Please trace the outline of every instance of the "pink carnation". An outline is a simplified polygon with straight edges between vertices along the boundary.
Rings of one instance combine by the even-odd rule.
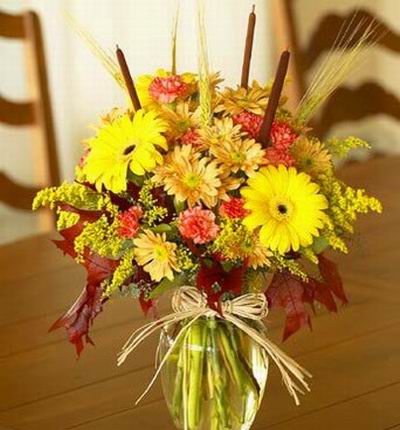
[[[134,206],[129,209],[119,214],[118,218],[120,222],[118,230],[119,235],[125,238],[130,238],[128,239],[134,238],[137,234],[139,230],[140,226],[139,221],[143,214],[142,210],[139,206]]]
[[[197,130],[191,129],[189,129],[181,138],[181,143],[184,144],[190,144],[194,147],[199,146],[200,142],[200,136]]]
[[[239,114],[233,115],[233,120],[235,124],[241,124],[241,129],[254,139],[257,139],[260,131],[263,119],[261,116],[247,111],[244,111]]]
[[[219,209],[219,212],[221,216],[225,216],[231,218],[243,218],[250,213],[250,212],[243,207],[244,203],[244,201],[242,198],[238,198],[234,197],[229,200],[230,201],[224,202],[222,203]]]
[[[219,228],[215,223],[215,216],[213,212],[209,210],[200,208],[202,206],[198,206],[184,211],[179,215],[179,221],[178,228],[184,239],[190,239],[197,244],[203,244],[212,240],[218,235]]]
[[[298,137],[298,135],[288,124],[281,121],[274,121],[271,128],[270,137],[273,146],[278,149],[288,149],[294,142]]]
[[[269,147],[266,151],[266,157],[268,164],[273,164],[271,165],[277,166],[281,164],[287,166],[285,167],[290,167],[294,165],[295,161],[287,149],[281,149],[273,147]]]
[[[160,103],[170,103],[175,101],[179,97],[184,95],[187,91],[188,87],[186,83],[184,83],[181,77],[177,75],[165,77],[156,77],[152,82],[149,87],[149,92],[153,99]]]

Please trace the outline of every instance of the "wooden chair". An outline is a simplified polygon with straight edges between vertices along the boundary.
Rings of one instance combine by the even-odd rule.
[[[380,46],[396,53],[400,53],[400,34],[391,29],[383,22],[379,20],[366,10],[354,10],[344,15],[329,13],[322,17],[321,21],[314,26],[306,46],[301,47],[298,42],[298,27],[295,14],[295,0],[275,0],[274,7],[274,19],[281,48],[289,47],[292,53],[291,76],[294,81],[292,85],[294,104],[298,103],[305,91],[309,72],[321,55],[332,47],[343,23],[349,20],[357,11],[357,19],[367,19],[369,23],[373,19],[380,24],[379,30],[383,35],[378,42]],[[316,134],[323,138],[334,125],[344,121],[361,119],[365,117],[383,113],[400,121],[400,99],[389,92],[376,81],[368,81],[354,88],[343,86],[334,93],[324,106],[319,117],[313,124]]]
[[[25,210],[31,210],[32,200],[38,190],[43,186],[58,185],[60,181],[60,176],[49,92],[43,41],[39,18],[36,13],[29,11],[20,15],[10,15],[0,11],[0,36],[6,38],[21,39],[25,47],[27,63],[27,77],[32,100],[25,102],[16,102],[7,100],[0,95],[0,122],[13,126],[32,126],[34,133],[34,149],[35,181],[37,185],[25,185],[15,182],[4,173],[0,172],[0,201],[12,207]],[[53,223],[50,212],[42,211],[39,218],[40,230],[48,230]]]

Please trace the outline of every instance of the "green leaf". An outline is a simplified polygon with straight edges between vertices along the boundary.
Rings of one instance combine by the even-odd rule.
[[[129,171],[128,172],[128,180],[136,185],[140,187],[142,187],[144,183],[144,179],[146,179],[142,176],[138,176]]]
[[[187,277],[186,273],[182,273],[174,277],[172,281],[166,278],[162,280],[154,290],[149,293],[148,298],[149,300],[158,298],[161,295],[171,290],[179,287],[183,285],[187,282]]]
[[[327,239],[322,236],[318,236],[320,237],[316,237],[313,242],[312,247],[315,254],[319,254],[323,252],[329,245]]]
[[[177,212],[178,213],[179,213],[184,210],[185,207],[184,202],[179,201],[178,202],[176,198],[174,198],[174,206]]]
[[[162,223],[164,224],[160,224],[154,227],[151,227],[150,230],[151,230],[155,233],[168,233],[172,231],[172,227],[170,225],[166,224]]]

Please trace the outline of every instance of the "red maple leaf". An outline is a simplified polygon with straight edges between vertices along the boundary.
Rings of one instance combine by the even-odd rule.
[[[67,330],[69,341],[75,345],[78,357],[84,348],[84,339],[89,343],[93,343],[89,335],[89,331],[94,319],[102,310],[102,306],[105,300],[102,298],[103,292],[101,284],[104,280],[110,277],[118,265],[119,261],[101,257],[85,249],[81,263],[85,268],[87,272],[87,283],[85,287],[78,298],[68,311],[51,326],[50,331],[63,327]],[[82,231],[86,222],[92,222],[99,218],[101,212],[83,211],[64,205],[63,210],[67,210],[80,214],[80,220],[73,226],[60,232],[63,239],[54,241],[57,247],[72,258],[76,258],[76,252],[74,248],[74,240]]]
[[[328,260],[328,264],[323,267],[329,267],[330,271],[328,271],[330,278],[323,277],[322,281],[309,277],[306,281],[286,271],[275,273],[270,285],[267,289],[266,294],[270,308],[283,308],[286,313],[286,321],[283,336],[283,340],[285,340],[305,325],[311,326],[311,318],[305,304],[309,304],[315,313],[315,303],[317,302],[325,306],[328,311],[333,312],[337,312],[338,308],[335,299],[336,294],[341,291],[344,296],[343,288],[339,288],[342,284],[335,265]],[[326,264],[326,258],[323,258],[323,264]],[[331,287],[334,280],[335,284]]]
[[[293,275],[286,271],[281,272],[276,272],[266,292],[266,294],[270,308],[283,308],[286,313],[286,321],[283,336],[283,340],[285,340],[305,325],[309,325],[311,328],[311,318],[305,306],[305,291],[303,283],[300,278]]]
[[[328,259],[321,253],[318,257],[319,262],[318,266],[319,270],[324,282],[327,286],[340,301],[344,304],[349,303],[345,293],[342,280],[338,271],[336,264]]]
[[[323,305],[331,312],[337,312],[337,305],[334,299],[332,292],[327,285],[313,278],[309,278],[307,282],[303,281],[304,292],[303,301],[310,304],[313,308],[316,301]]]

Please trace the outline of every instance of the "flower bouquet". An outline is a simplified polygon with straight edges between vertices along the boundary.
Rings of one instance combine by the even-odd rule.
[[[360,29],[344,29],[333,50],[339,54],[329,56],[296,110],[291,113],[285,107],[286,98],[282,94],[289,61],[289,52],[283,51],[274,81],[266,84],[248,81],[255,21],[254,10],[250,13],[241,82],[237,88],[221,88],[222,79],[209,71],[203,11],[199,8],[199,73],[178,73],[176,66],[176,25],[173,33],[172,68],[133,79],[122,51],[118,47],[115,58],[107,53],[83,30],[79,30],[129,98],[129,107],[113,109],[102,118],[93,136],[84,142],[84,152],[76,171],[75,182],[41,190],[33,203],[34,209],[47,205],[56,210],[58,230],[63,237],[54,244],[87,270],[87,285],[67,313],[54,323],[52,329],[64,327],[79,356],[86,342],[91,343],[89,328],[106,303],[118,295],[137,299],[145,314],[154,315],[153,320],[132,334],[118,357],[119,365],[153,333],[160,332],[156,372],[141,399],[160,375],[166,400],[175,425],[183,429],[249,429],[260,405],[266,385],[269,361],[276,365],[291,396],[299,403],[298,394],[308,390],[308,372],[283,352],[269,339],[262,321],[270,309],[283,308],[287,314],[283,337],[287,338],[305,325],[311,325],[310,309],[317,303],[335,313],[347,300],[337,268],[327,255],[328,250],[346,251],[357,214],[381,210],[381,204],[362,190],[351,188],[336,177],[334,159],[346,156],[352,148],[369,146],[357,137],[321,141],[312,135],[309,123],[320,106],[345,78],[366,50],[374,33],[373,25],[367,26],[360,39],[351,40]],[[164,317],[155,317],[158,297],[169,294],[172,301],[172,312]]]

